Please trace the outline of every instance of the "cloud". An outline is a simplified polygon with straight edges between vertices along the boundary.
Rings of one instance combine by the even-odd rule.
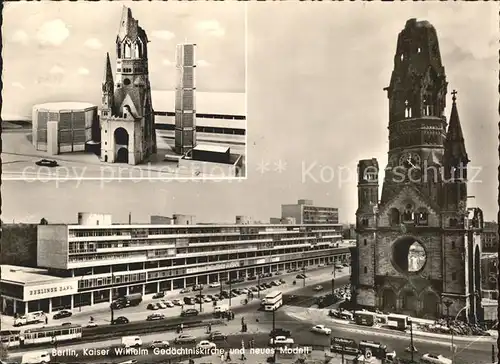
[[[88,69],[83,67],[80,67],[78,70],[78,74],[81,75],[88,75],[90,73]]]
[[[26,32],[22,30],[18,30],[10,37],[11,42],[15,43],[19,43],[24,45],[28,43],[29,38]]]
[[[220,37],[224,36],[225,32],[225,30],[218,21],[214,20],[206,20],[200,22],[197,27],[199,30],[203,32],[213,36]]]
[[[201,59],[203,60],[198,60],[196,64],[198,65],[196,66],[203,67],[209,67],[211,65],[208,61]]]
[[[167,59],[164,59],[162,62],[162,63],[164,66],[168,66],[169,67],[174,65],[174,63]]]
[[[39,28],[37,35],[38,42],[42,45],[46,45],[59,46],[69,37],[70,33],[69,29],[63,21],[59,19],[54,20],[46,22]]]
[[[61,67],[57,65],[55,65],[50,69],[49,73],[52,74],[64,74],[65,72],[65,70]]]
[[[170,40],[174,38],[175,36],[175,34],[169,31],[165,30],[155,30],[157,31],[152,31],[151,36],[159,39],[166,40]]]
[[[88,48],[96,50],[101,48],[102,46],[102,44],[99,39],[95,38],[90,38],[83,44]]]
[[[19,82],[12,82],[12,87],[21,89],[25,89],[24,85]]]

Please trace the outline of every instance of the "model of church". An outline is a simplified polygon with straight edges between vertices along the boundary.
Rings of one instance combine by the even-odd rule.
[[[148,39],[145,31],[139,26],[138,21],[133,18],[131,9],[124,7],[116,40],[116,77],[114,81],[109,52],[106,58],[105,73],[102,88],[102,105],[100,117],[101,137],[101,150],[100,157],[103,162],[114,163],[126,163],[132,165],[143,163],[156,153],[156,138],[154,126],[154,116],[152,105],[148,66],[148,53],[147,49]]]

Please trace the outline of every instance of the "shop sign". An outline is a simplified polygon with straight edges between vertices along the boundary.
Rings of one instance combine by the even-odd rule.
[[[64,282],[53,283],[49,284],[44,284],[29,286],[24,286],[24,300],[28,301],[47,298],[52,297],[59,297],[78,293],[78,284],[77,280],[69,280],[71,281],[64,280]]]
[[[219,270],[223,270],[240,267],[240,263],[239,261],[237,262],[232,262],[228,263],[216,264],[201,266],[197,267],[189,268],[186,269],[186,274],[200,273],[210,271]]]

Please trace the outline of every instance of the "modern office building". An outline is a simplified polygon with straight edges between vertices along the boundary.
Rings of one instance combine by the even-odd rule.
[[[294,218],[298,224],[338,224],[339,219],[338,216],[338,208],[328,207],[322,207],[314,206],[312,200],[301,199],[295,204],[286,204],[282,205],[282,218],[286,218],[290,217]]]
[[[34,105],[32,111],[32,142],[36,150],[43,151],[51,155],[56,155],[60,153],[84,151],[87,143],[93,139],[98,131],[98,113],[97,106],[89,103],[79,102],[56,102]]]
[[[242,277],[351,259],[349,248],[340,246],[342,227],[336,224],[256,224],[243,217],[237,220],[241,224],[196,224],[193,215],[174,215],[170,223],[141,225],[121,224],[112,224],[110,215],[103,214],[79,213],[78,224],[55,224],[39,225],[37,235],[37,268],[2,266],[0,285],[2,311],[10,314],[43,310],[47,312],[111,301],[113,297],[133,293],[151,294],[161,291],[167,292],[198,284],[221,281],[231,278]]]
[[[175,151],[179,154],[184,154],[193,149],[196,145],[196,79],[195,75],[196,69],[196,57],[195,59],[196,44],[178,44],[176,51],[176,64],[177,80],[175,100]]]

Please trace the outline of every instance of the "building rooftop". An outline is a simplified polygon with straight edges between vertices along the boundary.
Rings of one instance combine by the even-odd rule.
[[[196,105],[196,112],[202,114],[226,115],[237,116],[246,116],[246,93],[232,93],[210,92],[202,92],[196,91],[195,97]],[[155,112],[175,112],[175,91],[152,90],[151,94],[153,103],[153,108]]]
[[[222,153],[227,153],[231,150],[230,149],[229,147],[220,146],[205,144],[197,144],[192,150],[205,152]]]
[[[246,120],[236,119],[231,119],[209,118],[200,118],[196,117],[196,126],[203,127],[223,128],[230,129],[239,129],[246,130]],[[175,125],[175,120],[173,116],[155,115],[155,124],[164,124]]]
[[[94,107],[98,107],[95,105],[90,103],[82,102],[54,102],[52,103],[46,103],[34,105],[34,108],[39,109],[46,109],[50,111],[53,110],[53,111],[68,110],[82,109],[86,109]]]
[[[63,278],[50,275],[46,269],[23,267],[19,266],[5,265],[1,265],[0,268],[2,281],[8,281],[12,282],[25,284],[26,283],[33,283],[46,282],[60,280],[65,279]]]

